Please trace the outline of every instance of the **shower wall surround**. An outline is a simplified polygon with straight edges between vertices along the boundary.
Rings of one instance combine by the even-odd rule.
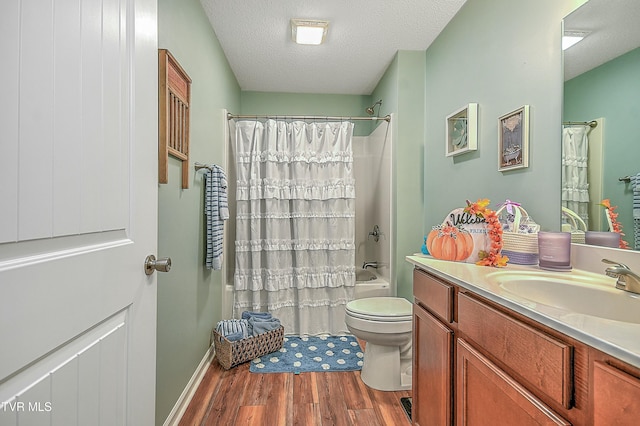
[[[356,233],[355,237],[356,251],[356,267],[361,267],[365,261],[374,261],[379,262],[377,272],[389,282],[394,270],[394,265],[391,259],[392,224],[392,154],[393,150],[392,133],[393,117],[390,123],[383,122],[368,136],[357,136],[353,138],[354,172],[356,183]],[[377,224],[381,234],[376,242],[374,238],[368,235]]]

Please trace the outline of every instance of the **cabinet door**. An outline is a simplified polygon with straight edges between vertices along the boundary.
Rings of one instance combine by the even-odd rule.
[[[457,425],[483,425],[492,426],[499,424],[524,426],[529,425],[570,425],[528,391],[462,339],[457,339],[457,386],[456,391]]]
[[[616,368],[602,362],[596,361],[594,365],[593,387],[594,403],[593,411],[594,415],[594,426],[617,425],[638,425],[640,420],[640,379],[632,376]]]
[[[444,325],[432,315],[417,305],[414,305],[413,346],[414,350],[413,381],[412,420],[415,425],[429,425],[448,426],[452,424],[452,367],[453,331]]]
[[[468,340],[489,354],[515,377],[527,387],[540,395],[544,394],[566,408],[571,408],[572,400],[572,346],[495,309],[490,306],[463,293],[458,294],[458,328]]]

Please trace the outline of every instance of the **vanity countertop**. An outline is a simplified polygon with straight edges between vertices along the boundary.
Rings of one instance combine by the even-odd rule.
[[[508,265],[504,268],[495,268],[466,263],[439,260],[428,256],[418,254],[406,257],[407,261],[417,267],[519,313],[632,365],[640,368],[640,323],[624,322],[552,308],[520,297],[515,292],[506,290],[491,280],[499,272],[510,272],[525,273],[529,271],[543,272],[538,266]],[[611,285],[607,291],[623,292],[626,297],[632,298],[631,304],[637,303],[637,312],[640,312],[640,296],[615,289],[615,279],[574,268],[571,272],[554,272],[560,279],[569,281],[583,277],[592,277],[603,280],[606,286]]]

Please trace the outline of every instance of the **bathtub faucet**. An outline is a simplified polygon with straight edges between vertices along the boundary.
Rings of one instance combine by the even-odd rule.
[[[367,269],[368,267],[372,267],[376,269],[378,268],[378,262],[376,261],[370,262],[366,262],[366,260],[363,264],[362,270],[363,269]]]

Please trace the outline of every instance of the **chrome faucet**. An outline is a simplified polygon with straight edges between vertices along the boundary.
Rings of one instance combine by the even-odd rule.
[[[617,278],[616,288],[630,292],[640,294],[640,276],[631,270],[627,265],[607,259],[602,259],[602,262],[613,265],[605,270],[606,275],[613,278]]]
[[[378,268],[378,262],[376,261],[370,262],[366,262],[366,260],[363,264],[362,269],[367,269],[368,267],[372,267],[376,269]]]
[[[379,226],[375,224],[372,231],[368,233],[367,239],[369,239],[369,237],[373,237],[373,238],[375,242],[378,242],[381,236],[384,236],[384,233],[381,232]]]

